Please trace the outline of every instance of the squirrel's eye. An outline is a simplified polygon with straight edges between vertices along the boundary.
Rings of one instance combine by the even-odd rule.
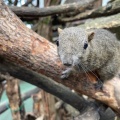
[[[56,45],[59,46],[59,42],[60,41],[56,40]]]
[[[85,50],[88,46],[88,43],[84,43],[84,48]]]

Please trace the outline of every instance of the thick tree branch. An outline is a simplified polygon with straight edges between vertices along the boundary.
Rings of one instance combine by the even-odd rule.
[[[91,2],[82,4],[80,3],[74,3],[63,5],[54,6],[42,8],[28,7],[17,7],[13,6],[15,7],[10,7],[11,10],[20,17],[42,17],[52,15],[64,13],[73,12],[73,11],[76,12],[76,11],[81,12],[85,10],[86,8],[87,7],[96,0],[88,0]]]
[[[103,105],[101,109],[101,105],[103,104],[98,104],[100,103],[86,101],[83,97],[79,96],[75,93],[73,92],[68,88],[58,83],[57,83],[49,78],[46,77],[42,75],[32,71],[26,68],[10,63],[0,58],[0,72],[4,73],[0,75],[2,79],[8,79],[9,76],[8,73],[13,76],[15,77],[23,80],[37,86],[41,88],[47,92],[48,92],[56,96],[61,99],[65,102],[69,104],[75,108],[80,111],[81,115],[79,115],[80,119],[82,116],[82,118],[87,119],[87,114],[91,114],[90,115],[89,117],[94,120],[101,118],[100,120],[104,120],[103,118],[110,119],[108,118],[114,117],[111,120],[114,120],[114,118],[115,115],[111,109],[110,115],[106,115],[106,117],[104,113],[105,112],[107,108],[105,110],[104,106]],[[1,104],[1,109],[0,111],[1,113],[5,111],[7,109],[5,104],[3,104],[2,106]],[[23,99],[26,99],[26,97],[30,96],[30,92],[31,93],[30,91],[27,96],[23,96]],[[39,91],[36,88],[35,92]],[[104,110],[102,109],[104,108]],[[102,115],[101,113],[102,111]]]
[[[94,18],[98,17],[111,15],[115,14],[120,13],[120,0],[117,0],[112,3],[110,3],[103,7],[99,7],[99,8],[84,12],[79,14],[74,17],[73,16],[69,18],[60,18],[59,20],[63,22],[69,22],[77,20],[80,20],[90,18]]]
[[[14,73],[10,73],[13,71],[9,71],[10,75],[19,78],[23,75],[21,74],[27,74],[22,71],[24,70],[19,68],[22,66],[32,72],[31,70],[35,71],[36,76],[38,80],[33,79],[35,76],[33,74],[29,75],[31,76],[31,81],[28,77],[28,74],[26,77],[27,77],[26,81],[34,84],[47,90],[46,87],[50,89],[54,89],[55,90],[54,86],[53,86],[49,84],[45,87],[46,86],[43,86],[49,82],[46,81],[43,76],[43,81],[45,84],[40,84],[41,79],[39,78],[38,73],[41,74],[46,75],[44,76],[49,77],[62,84],[69,87],[69,88],[73,89],[79,93],[85,94],[106,104],[112,108],[117,112],[120,114],[120,108],[119,99],[118,95],[119,91],[120,80],[116,78],[104,84],[104,88],[103,89],[104,91],[95,90],[94,84],[96,81],[96,77],[88,72],[90,80],[83,74],[71,75],[69,79],[63,80],[60,79],[60,75],[63,69],[65,69],[65,68],[60,61],[57,55],[57,51],[56,46],[48,41],[44,38],[38,35],[31,30],[28,29],[4,4],[0,2],[0,25],[1,23],[0,30],[0,55],[3,59],[3,61],[8,61],[15,64],[18,66],[15,70],[14,68]],[[6,68],[2,66],[4,62],[2,63],[1,64],[0,71],[3,72],[8,72],[3,70]],[[25,77],[20,79],[24,80],[26,76],[22,76]],[[62,98],[67,99],[66,95]],[[8,66],[10,64],[7,64],[7,68]],[[12,69],[11,66],[10,69]],[[27,73],[29,74],[30,72]],[[61,91],[60,89],[59,92]]]
[[[0,72],[6,75],[1,75],[2,78],[7,79],[8,77],[9,76],[5,73],[8,73],[13,76],[20,79],[30,83],[37,86],[50,93],[58,97],[64,101],[65,102],[71,105],[75,108],[81,112],[83,112],[86,108],[88,105],[87,101],[86,101],[81,97],[77,95],[78,94],[72,92],[69,88],[66,87],[61,84],[57,83],[49,78],[46,77],[41,74],[39,74],[28,69],[20,66],[18,65],[13,64],[4,60],[0,58]]]

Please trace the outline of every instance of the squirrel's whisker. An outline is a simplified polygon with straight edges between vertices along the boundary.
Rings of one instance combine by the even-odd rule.
[[[89,71],[90,72],[94,75],[95,75],[95,77],[99,80],[100,80],[98,76],[92,71],[88,68],[87,68]],[[81,63],[84,67],[86,70],[86,67]]]
[[[80,65],[85,73],[86,77],[88,77],[89,80],[91,80],[89,75],[86,71],[84,67],[83,68],[82,64],[80,64],[79,62],[78,67],[80,70]]]

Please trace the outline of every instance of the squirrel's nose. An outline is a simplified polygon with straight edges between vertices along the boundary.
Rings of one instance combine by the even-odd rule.
[[[63,64],[66,66],[71,66],[73,64],[65,63]]]

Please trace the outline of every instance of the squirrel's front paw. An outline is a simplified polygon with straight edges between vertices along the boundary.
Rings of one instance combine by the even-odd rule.
[[[72,69],[71,71],[71,68],[68,69],[62,72],[61,79],[63,79],[68,78],[71,73]]]

